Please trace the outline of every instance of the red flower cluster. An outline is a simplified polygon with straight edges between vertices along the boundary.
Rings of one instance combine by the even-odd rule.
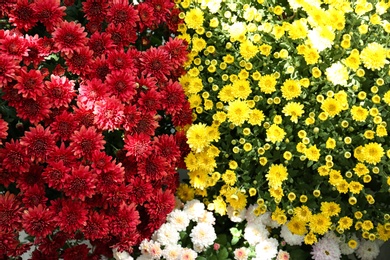
[[[0,258],[20,256],[33,245],[32,259],[99,259],[100,255],[111,257],[111,247],[128,251],[153,233],[165,220],[166,215],[175,207],[174,194],[178,184],[177,167],[183,166],[183,159],[189,150],[182,129],[192,121],[192,113],[183,91],[177,80],[183,73],[183,65],[187,58],[187,46],[185,41],[166,37],[176,31],[180,20],[173,0],[146,0],[138,4],[129,4],[129,0],[84,0],[78,11],[71,1],[47,0],[0,1],[0,17],[9,21],[10,27],[0,31],[0,104],[7,108],[0,119],[0,188],[6,191],[0,195]],[[157,36],[164,38],[163,45],[146,46],[144,39]],[[35,239],[31,243],[20,243],[18,233],[23,230]],[[66,242],[89,240],[95,251],[83,244],[74,243],[72,247],[65,247]]]

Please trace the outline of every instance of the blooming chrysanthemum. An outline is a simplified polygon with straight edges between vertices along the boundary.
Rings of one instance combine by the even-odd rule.
[[[385,65],[389,63],[387,59],[387,50],[380,44],[376,42],[371,42],[373,43],[369,43],[361,52],[360,55],[360,59],[362,60],[364,67],[365,67],[372,70],[378,70],[382,69]]]
[[[156,48],[152,47],[144,52],[140,58],[140,70],[143,76],[150,76],[154,77],[163,82],[167,81],[168,77],[171,73],[172,69],[172,65],[171,65],[169,53],[165,50],[161,48]]]
[[[25,147],[20,144],[19,140],[13,140],[13,139],[9,142],[5,143],[5,149],[1,149],[0,152],[0,158],[2,158],[2,167],[8,171],[13,172],[21,173],[22,172],[27,172],[29,168],[30,164],[30,160],[29,156],[25,152]]]
[[[45,162],[47,155],[51,152],[55,145],[55,141],[51,132],[49,128],[44,129],[40,124],[35,127],[30,127],[29,131],[26,131],[24,136],[20,140],[20,144],[25,147],[28,155],[30,156],[31,160],[35,160],[38,162]]]
[[[298,119],[304,112],[303,107],[304,109],[304,105],[298,102],[288,102],[283,108],[282,113],[283,113],[287,116],[291,116],[290,120],[295,123],[299,122],[298,121]]]
[[[85,126],[81,126],[81,128],[79,131],[75,131],[70,138],[71,141],[70,144],[75,156],[80,157],[84,156],[89,159],[94,151],[103,150],[105,142],[103,135],[101,133],[97,132],[95,127],[91,127],[87,128]]]
[[[311,253],[314,259],[320,259],[327,260],[340,259],[341,255],[341,253],[337,240],[332,239],[327,237],[323,237],[316,243],[313,246]]]
[[[309,227],[311,232],[323,235],[328,231],[332,223],[330,218],[329,216],[322,213],[317,213],[319,214],[315,214],[310,217]]]
[[[101,55],[101,56],[94,59],[90,65],[90,69],[88,73],[89,73],[87,77],[90,78],[97,78],[103,81],[103,83],[106,79],[106,76],[111,73],[107,59],[106,60],[105,55]]]
[[[110,23],[106,29],[106,31],[110,36],[110,37],[116,46],[120,48],[127,46],[131,43],[135,43],[137,39],[137,32],[135,28],[136,27],[124,26],[121,24],[115,25],[114,23]]]
[[[112,164],[112,166],[96,175],[97,182],[96,183],[96,190],[102,191],[101,192],[101,193],[109,194],[110,199],[113,200],[115,196],[120,196],[121,190],[116,187],[125,181],[125,171],[121,164]],[[128,192],[128,189],[125,191]],[[112,194],[114,193],[118,193],[116,194]]]
[[[255,256],[254,260],[270,260],[275,258],[278,252],[278,243],[277,239],[273,238],[267,238],[265,239],[260,241],[255,247],[256,257]]]
[[[150,136],[142,133],[141,134],[125,135],[124,143],[124,149],[127,151],[126,156],[134,156],[139,160],[148,156],[149,156],[152,151]]]
[[[114,49],[114,45],[113,42],[108,34],[104,32],[100,33],[101,32],[94,32],[88,40],[88,44],[89,48],[93,51],[93,56],[96,57],[100,57],[100,56],[109,52]]]
[[[171,38],[161,47],[166,51],[167,51],[174,66],[179,67],[186,61],[187,61],[188,57],[187,45],[188,45],[184,40],[176,38]]]
[[[320,157],[321,153],[320,154],[320,149],[318,149],[316,145],[313,145],[306,149],[305,149],[304,153],[306,156],[308,160],[314,161],[318,161]]]
[[[25,31],[27,31],[36,25],[37,21],[38,21],[36,15],[35,11],[34,11],[36,3],[32,3],[27,0],[18,0],[8,14],[9,16],[9,20],[11,24]]]
[[[34,207],[29,208],[23,212],[22,219],[22,224],[24,229],[29,235],[37,237],[44,237],[52,233],[55,227],[53,221],[54,215],[52,211],[51,211],[41,204]]]
[[[285,137],[286,133],[283,128],[282,128],[275,124],[272,124],[266,131],[267,139],[268,139],[273,143],[279,142],[283,141],[284,137]]]
[[[67,55],[76,51],[80,51],[86,45],[88,41],[87,34],[84,29],[79,23],[63,21],[54,29],[52,35],[54,42],[54,46],[60,50],[63,54]]]
[[[45,26],[47,31],[50,32],[54,31],[55,26],[62,22],[63,18],[66,14],[65,12],[66,8],[65,6],[61,6],[60,0],[42,0],[40,1],[36,1],[35,4],[34,9],[36,16],[37,19]]]
[[[291,79],[287,79],[283,84],[281,87],[282,96],[287,100],[290,100],[297,97],[301,94],[301,87],[299,81]]]
[[[140,30],[141,32],[145,30],[147,28],[151,28],[156,22],[156,17],[154,17],[154,10],[152,6],[150,5],[150,1],[148,2],[142,2],[137,5],[136,6],[140,20],[139,24]]]
[[[29,187],[25,190],[23,190],[22,195],[22,201],[24,205],[25,208],[30,208],[35,207],[41,204],[42,205],[46,205],[48,199],[46,196],[44,186],[41,186],[36,184],[34,185]]]
[[[88,0],[82,3],[83,12],[85,13],[85,17],[90,21],[102,21],[106,15],[109,8],[108,1],[107,1]]]
[[[78,200],[64,199],[59,200],[61,204],[61,208],[57,215],[54,218],[55,223],[59,226],[61,230],[69,234],[71,234],[77,230],[82,228],[82,227],[86,226],[87,220],[87,216],[88,212],[86,208],[84,203]]]
[[[90,211],[88,214],[88,218],[86,224],[82,229],[82,231],[86,239],[94,240],[103,238],[108,234],[109,230],[109,221],[107,217],[106,217],[104,213],[99,213],[95,211]]]
[[[114,50],[110,51],[107,55],[107,59],[109,66],[110,70],[114,71],[119,70],[125,70],[129,69],[131,71],[133,68],[133,62],[132,58],[129,54],[129,52],[125,53],[123,49],[118,49],[120,50]]]
[[[8,30],[4,32],[2,36],[4,36],[0,40],[0,50],[4,51],[4,54],[8,54],[5,56],[9,56],[12,58],[18,60],[16,61],[21,61],[24,57],[28,56],[28,43],[26,39],[21,35],[18,33],[14,31],[8,31]]]
[[[47,161],[49,164],[53,162],[60,162],[62,161],[67,167],[71,167],[76,161],[76,159],[75,155],[74,155],[71,147],[67,146],[62,142],[59,146],[54,146],[54,147],[51,152],[48,156]]]
[[[8,136],[7,129],[8,131],[8,124],[5,120],[1,118],[1,115],[0,118],[0,145],[2,145],[2,141]]]
[[[89,109],[93,109],[96,102],[104,100],[109,97],[109,93],[107,92],[107,88],[100,79],[94,78],[91,80],[86,80],[80,83],[79,92],[78,90],[79,94],[77,97],[78,101],[82,103],[85,108]]]
[[[300,234],[304,234],[308,231],[307,230],[305,226],[305,222],[299,219],[293,217],[291,220],[281,227],[280,235],[288,245],[292,246],[296,245],[297,246],[301,246],[303,242],[304,238],[304,236],[302,235],[298,235],[298,232]],[[297,233],[293,233],[293,232],[297,232]]]
[[[2,230],[8,231],[13,231],[14,229],[19,230],[21,223],[20,223],[22,212],[21,202],[19,200],[15,195],[7,191],[5,194],[1,194],[0,197],[0,226]]]
[[[123,122],[124,118],[124,105],[117,98],[111,97],[95,103],[93,112],[95,116],[94,122],[97,127],[102,130],[114,130],[119,128]]]
[[[29,65],[31,64],[36,68],[37,68],[39,63],[42,62],[49,53],[45,51],[45,49],[43,46],[43,38],[41,38],[37,35],[33,36],[27,35],[25,37],[28,50],[28,54],[27,56],[23,56],[23,61],[25,65]]]
[[[92,197],[95,193],[96,175],[90,171],[89,167],[80,165],[78,168],[72,168],[71,172],[65,175],[63,186],[64,193],[68,196],[73,199],[78,199],[84,201],[86,197]]]
[[[146,212],[150,215],[151,219],[155,219],[157,221],[162,221],[162,224],[165,220],[167,215],[174,209],[175,205],[175,199],[174,194],[169,191],[162,191],[161,189],[157,189],[151,197],[147,204],[145,206]]]
[[[174,82],[170,81],[166,85],[161,92],[162,96],[162,106],[164,110],[165,111],[169,114],[171,114],[180,113],[181,107],[182,109],[183,104],[187,102],[184,92],[181,86],[178,82]]]
[[[209,145],[211,141],[207,133],[208,126],[202,123],[197,123],[199,124],[194,124],[188,129],[187,134],[188,141],[189,147],[193,150],[197,152],[201,152],[205,147],[209,146]]]
[[[214,228],[211,224],[203,223],[197,223],[192,229],[190,234],[191,240],[195,247],[197,247],[202,251],[206,249],[208,247],[212,245],[217,237]]]
[[[153,153],[147,157],[139,162],[137,166],[138,166],[138,171],[140,175],[141,176],[147,180],[155,181],[164,178],[167,174],[166,170],[167,162],[163,157]]]
[[[77,258],[80,259],[85,260],[89,258],[89,252],[90,250],[86,244],[79,244],[65,249],[63,255],[64,260],[69,260]]]
[[[382,158],[385,154],[384,150],[381,144],[380,143],[372,142],[365,145],[364,145],[362,153],[363,153],[364,157],[364,159],[367,163],[375,165],[380,162]]]
[[[192,124],[193,120],[192,115],[192,111],[188,102],[187,102],[185,103],[184,103],[181,109],[181,111],[172,115],[172,120],[175,126],[178,127],[184,127],[189,125]]]
[[[47,96],[50,100],[52,104],[52,106],[57,108],[64,107],[68,107],[70,102],[76,95],[76,94],[74,90],[74,82],[73,80],[69,80],[67,77],[63,76],[64,77],[57,76],[52,74],[50,77],[50,81],[45,81],[45,92]]]
[[[139,187],[136,189],[131,189],[129,192],[129,201],[139,204],[143,204],[144,202],[149,200],[153,193],[154,189],[151,183],[152,182],[147,181],[143,178],[139,177],[135,177],[130,180],[128,180],[130,186],[133,187]]]
[[[270,94],[276,91],[276,77],[273,75],[262,75],[260,79],[258,84],[260,88],[260,90],[266,94]]]
[[[246,101],[240,100],[236,100],[229,102],[228,110],[227,114],[228,120],[234,124],[234,125],[238,126],[242,125],[245,121],[249,119],[250,115],[250,109]]]
[[[359,122],[364,122],[369,114],[369,110],[361,106],[358,106],[354,105],[353,107],[352,105],[351,111],[352,119]]]
[[[22,95],[25,98],[29,98],[36,99],[37,96],[42,96],[44,87],[43,83],[43,79],[44,77],[39,70],[36,70],[32,69],[28,71],[27,72],[26,68],[22,68],[18,74],[15,78],[17,82],[14,86],[15,89],[18,89],[18,93]]]
[[[90,50],[88,46],[80,46],[80,47],[76,49],[72,52],[67,54],[65,60],[66,64],[68,67],[69,72],[79,75],[86,75],[91,72],[91,67],[93,52],[94,51]]]
[[[287,180],[288,176],[287,168],[284,165],[280,164],[272,164],[269,169],[268,173],[265,175],[268,181],[269,186],[275,188],[277,188],[281,186],[283,182],[283,181]]]
[[[361,259],[374,259],[379,255],[380,251],[379,243],[378,239],[377,241],[364,240],[363,238],[360,245],[356,251],[356,255]]]
[[[112,95],[118,99],[122,102],[129,103],[133,99],[135,94],[136,94],[136,88],[137,86],[134,78],[128,70],[121,70],[119,71],[114,71],[107,75],[105,83],[107,84],[106,88],[109,96],[113,96]]]
[[[114,0],[110,2],[110,7],[107,13],[107,18],[108,22],[117,25],[119,24],[126,25],[133,27],[135,27],[137,22],[139,21],[138,13],[134,6],[129,4],[127,0]]]
[[[328,97],[323,101],[321,105],[321,109],[327,113],[330,117],[333,117],[337,115],[342,111],[342,107],[339,101],[338,101],[334,98],[330,98]]]
[[[20,67],[17,60],[13,59],[11,56],[7,55],[0,55],[0,88],[4,87],[7,83],[12,81],[13,78],[15,78],[15,73]]]
[[[204,16],[203,11],[199,8],[191,8],[188,12],[187,10],[184,20],[188,28],[193,29],[197,29],[203,25],[204,20]]]
[[[175,139],[173,135],[168,135],[164,134],[154,138],[153,142],[156,149],[156,153],[160,155],[164,158],[169,162],[175,162],[179,159],[180,155],[180,151]]]
[[[128,205],[124,203],[122,203],[119,207],[119,209],[116,215],[112,217],[112,220],[110,224],[110,232],[115,235],[125,235],[130,233],[135,232],[137,226],[140,222],[140,217],[135,204],[132,204]]]
[[[69,173],[70,173],[71,169],[65,165],[63,161],[58,161],[60,162],[50,162],[44,170],[42,174],[43,179],[44,179],[48,186],[54,189],[58,189],[58,190],[62,189],[65,178],[65,176]]]

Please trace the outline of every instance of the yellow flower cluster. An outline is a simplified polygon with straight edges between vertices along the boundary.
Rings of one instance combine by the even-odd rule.
[[[355,232],[367,239],[389,240],[390,236],[389,207],[387,201],[390,189],[390,139],[388,135],[390,114],[390,44],[390,2],[381,0],[289,0],[284,4],[269,0],[245,1],[221,0],[177,0],[184,23],[179,26],[180,37],[189,43],[190,53],[186,66],[187,72],[180,80],[193,110],[194,124],[188,128],[187,137],[191,152],[185,160],[191,186],[181,186],[182,198],[202,195],[209,208],[222,215],[226,214],[228,205],[238,212],[251,204],[258,204],[257,214],[272,211],[272,218],[282,224],[288,223],[288,227],[294,234],[305,235],[305,244],[315,243],[318,237],[332,229],[340,233]]]

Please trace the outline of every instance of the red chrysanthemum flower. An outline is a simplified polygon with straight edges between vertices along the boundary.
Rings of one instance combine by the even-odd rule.
[[[92,34],[92,35],[89,39],[88,44],[89,48],[93,51],[93,56],[96,57],[100,57],[100,56],[109,52],[114,49],[115,46],[114,46],[113,42],[108,34],[104,32],[100,33],[101,32],[96,32]]]
[[[116,25],[120,25],[119,24],[128,26],[135,27],[137,22],[139,21],[138,13],[136,9],[135,9],[133,5],[129,5],[129,2],[126,0],[112,0],[110,3],[110,9],[108,10],[107,17],[107,21]]]
[[[162,219],[164,223],[166,217],[175,207],[175,198],[174,194],[169,191],[162,191],[160,188],[159,190],[155,190],[152,197],[149,199],[148,203],[144,206],[151,219]]]
[[[108,234],[109,230],[109,222],[104,213],[99,213],[95,211],[90,211],[88,215],[88,219],[86,224],[87,225],[83,227],[82,231],[85,237],[85,239],[92,240],[101,239],[105,238]]]
[[[10,184],[15,182],[18,174],[19,173],[11,172],[2,167],[2,163],[0,161],[0,183],[2,186],[3,184],[5,188],[8,188]],[[0,151],[1,153],[1,149]],[[1,161],[1,157],[0,159]]]
[[[130,191],[128,197],[129,195],[129,201],[141,205],[146,201],[148,201],[153,194],[154,190],[152,183],[141,177],[133,177],[129,182],[129,187],[133,187]]]
[[[180,127],[184,127],[184,126],[192,124],[193,119],[192,114],[192,108],[191,110],[190,105],[188,102],[184,102],[182,107],[181,110],[176,113],[172,114],[172,120],[175,126]]]
[[[106,31],[110,36],[113,42],[117,47],[117,48],[121,48],[125,46],[129,46],[131,43],[135,43],[138,37],[137,34],[135,27],[128,26],[120,24],[116,25],[112,23],[110,23],[106,29]]]
[[[55,144],[54,137],[48,128],[44,129],[40,124],[35,127],[30,127],[29,131],[26,131],[24,136],[21,138],[20,143],[23,147],[24,146],[27,152],[26,153],[30,156],[31,160],[36,160],[36,162],[44,162],[49,152],[54,148]]]
[[[171,75],[172,66],[170,60],[169,53],[161,47],[160,48],[150,47],[147,51],[143,52],[140,58],[140,66],[141,66],[140,70],[142,75],[156,77],[160,81],[164,81],[164,82],[168,80],[167,76]]]
[[[43,79],[44,78],[40,71],[41,70],[36,70],[32,69],[28,71],[26,67],[23,67],[15,78],[17,82],[14,86],[15,89],[18,89],[18,93],[22,95],[25,98],[29,98],[36,99],[37,96],[42,96],[44,88]]]
[[[180,184],[180,177],[176,170],[173,168],[168,168],[167,170],[168,174],[165,178],[158,180],[153,183],[153,187],[154,185],[155,189],[157,188],[161,188],[165,191],[169,191],[173,194],[175,194],[176,191]]]
[[[181,10],[177,8],[173,8],[170,13],[167,17],[166,22],[167,25],[169,30],[174,33],[176,33],[178,28],[179,24],[183,23],[183,19],[180,19],[179,15],[181,12]]]
[[[61,6],[60,0],[41,0],[39,1],[35,1],[35,5],[34,9],[36,14],[37,19],[45,26],[47,31],[50,32],[54,31],[55,26],[62,22],[63,18],[66,14],[65,12],[66,8],[65,6]]]
[[[84,32],[84,29],[79,23],[63,21],[57,26],[52,34],[54,42],[54,46],[63,53],[67,55],[76,51],[80,51],[86,45],[88,41],[86,32]]]
[[[90,66],[90,70],[88,76],[88,78],[97,78],[103,81],[104,82],[106,78],[106,76],[112,71],[109,69],[109,65],[104,55],[101,55],[101,56],[92,61]]]
[[[124,114],[124,118],[123,127],[126,131],[130,132],[136,125],[137,123],[141,118],[141,112],[137,111],[137,107],[134,105],[129,105],[125,106]]]
[[[42,45],[45,52],[46,53],[50,54],[50,53],[54,52],[58,52],[58,50],[54,45],[54,40],[51,38],[49,38],[45,36],[42,39],[41,37],[42,41]]]
[[[151,155],[138,162],[137,168],[140,175],[141,176],[147,180],[151,181],[155,181],[165,177],[167,174],[166,169],[168,165],[166,160],[161,156],[160,156],[153,153]]]
[[[77,123],[74,119],[74,114],[67,111],[63,111],[62,114],[58,115],[54,118],[54,121],[50,124],[52,133],[56,136],[56,140],[68,141],[70,137],[77,128]]]
[[[135,156],[138,162],[142,160],[151,154],[152,150],[150,135],[147,135],[142,133],[140,134],[135,134],[131,135],[129,134],[125,135],[124,143],[124,149],[127,150],[126,156]]]
[[[66,233],[71,234],[78,230],[83,228],[87,222],[87,216],[88,212],[84,203],[78,200],[63,199],[61,204],[62,208],[54,219],[55,223],[61,228],[59,229]]]
[[[124,105],[116,97],[110,97],[103,100],[96,102],[94,108],[93,112],[95,116],[94,122],[97,127],[102,130],[115,130],[121,127],[124,120]]]
[[[21,119],[30,121],[33,124],[37,124],[46,118],[50,117],[50,111],[51,105],[50,101],[47,97],[43,96],[37,96],[35,99],[31,98],[21,98],[20,102],[16,104],[15,103],[15,107],[17,114]]]
[[[125,171],[121,164],[114,164],[109,168],[97,174],[97,180],[96,189],[102,192],[103,193],[107,193],[109,192],[117,186],[124,182],[125,177]]]
[[[118,71],[113,71],[111,74],[107,75],[106,81],[107,89],[108,87],[108,92],[110,96],[114,96],[122,102],[126,103],[130,103],[134,96],[137,92],[136,90],[137,84],[136,84],[133,76],[129,70],[122,70]]]
[[[174,135],[170,135],[164,134],[157,137],[155,137],[153,143],[156,148],[156,153],[161,156],[167,160],[171,166],[180,158],[180,151],[178,146],[174,137]]]
[[[93,20],[92,21],[88,21],[85,25],[86,29],[89,33],[90,34],[92,34],[96,32],[102,32],[103,30],[103,22],[101,21],[95,20],[97,21]]]
[[[165,110],[167,114],[171,114],[180,113],[181,110],[184,104],[188,102],[184,93],[184,91],[181,85],[176,81],[175,82],[169,81],[165,87],[160,93],[162,94],[162,106],[164,110]]]
[[[29,235],[37,237],[45,237],[53,232],[54,228],[55,228],[53,220],[54,216],[52,212],[45,207],[43,203],[36,206],[28,208],[28,210],[25,210],[22,217],[22,224],[24,229]]]
[[[126,151],[124,150],[119,150],[119,152],[117,152],[117,158],[119,159],[123,166],[125,170],[125,180],[126,182],[130,182],[137,174],[137,160],[135,156],[126,156]]]
[[[187,47],[188,49],[188,44],[185,40],[176,38],[170,38],[168,42],[163,46],[161,47],[166,51],[167,51],[170,57],[171,63],[173,63],[175,67],[180,67],[187,61],[188,57],[188,52]]]
[[[158,121],[160,117],[156,115],[156,116],[149,113],[145,114],[142,113],[140,119],[136,122],[135,126],[131,128],[129,132],[133,134],[134,133],[143,134],[151,136],[155,136],[155,131],[159,125]]]
[[[8,101],[8,105],[14,107],[18,106],[22,101],[23,98],[22,97],[19,93],[18,95],[18,90],[13,88],[13,85],[5,85],[2,89],[3,94],[2,98],[7,101]]]
[[[10,231],[19,230],[21,226],[20,219],[21,221],[22,208],[19,199],[13,194],[12,194],[8,191],[4,194],[0,194],[0,232],[3,231]]]
[[[1,115],[0,118],[0,145],[4,144],[2,143],[3,142],[1,141],[6,139],[8,135],[7,130],[8,132],[8,124],[5,120],[1,118]]]
[[[80,130],[73,133],[70,139],[71,140],[70,145],[73,151],[75,156],[79,158],[82,157],[91,158],[93,151],[98,151],[104,149],[104,144],[106,143],[102,134],[96,131],[96,127],[91,127],[87,128],[83,125]]]
[[[82,76],[87,75],[90,71],[90,64],[92,63],[93,51],[88,48],[90,47],[84,46],[79,48],[73,52],[68,54],[65,58],[65,62],[68,67],[68,71],[77,75],[81,75]]]
[[[83,107],[82,104],[78,104],[78,107],[73,107],[74,112],[76,121],[80,127],[82,126],[89,127],[94,126],[94,117],[93,110],[86,107]]]
[[[59,231],[49,236],[51,237],[44,237],[40,239],[39,249],[41,252],[42,256],[35,259],[38,260],[45,259],[50,260],[54,260],[58,259],[58,250],[63,247],[69,236],[64,233],[65,232]],[[54,259],[48,258],[51,256],[57,257]],[[45,257],[47,258],[42,258]]]
[[[27,65],[27,66],[31,64],[36,68],[37,68],[39,63],[43,61],[48,54],[43,47],[42,42],[42,38],[41,38],[37,35],[33,36],[27,35],[25,37],[27,44],[28,51],[28,55],[22,58],[25,65]]]
[[[0,256],[4,259],[9,259],[8,255],[9,256],[18,256],[17,251],[17,247],[18,247],[20,243],[18,237],[18,232],[16,232],[12,230],[8,230],[0,229]]]
[[[5,143],[5,148],[0,150],[0,158],[2,158],[2,167],[7,170],[11,172],[22,173],[22,172],[26,172],[29,170],[30,164],[30,160],[29,156],[25,151],[25,147],[20,144],[19,140],[14,141],[13,139],[9,142]]]
[[[136,209],[136,205],[132,204],[128,205],[124,203],[122,203],[119,207],[119,208],[116,215],[112,217],[110,229],[110,233],[114,235],[115,236],[125,236],[129,234],[135,233],[137,225],[140,223],[139,213]]]
[[[96,102],[104,100],[109,97],[106,86],[101,80],[97,78],[93,78],[92,80],[86,80],[81,82],[80,84],[79,91],[78,100],[85,108],[94,110],[93,109]]]
[[[42,175],[42,174],[44,167],[41,165],[36,164],[32,164],[28,172],[24,172],[19,175],[17,181],[17,186],[20,190],[24,191],[28,190],[32,186],[36,185],[39,187],[43,187],[44,185],[44,181]]]
[[[42,174],[42,176],[45,182],[49,187],[55,189],[60,190],[64,187],[63,186],[65,180],[65,176],[70,173],[71,169],[68,167],[64,165],[66,165],[63,161],[60,161],[56,162],[51,162],[47,165]]]
[[[66,195],[73,199],[78,199],[84,201],[86,197],[91,197],[94,195],[96,186],[96,175],[90,171],[88,166],[79,165],[79,168],[74,167],[70,173],[65,175],[64,183],[63,188],[65,195]]]
[[[110,70],[128,70],[132,71],[134,66],[133,65],[133,60],[127,51],[126,54],[122,48],[118,50],[113,50],[107,53],[107,59],[109,66]]]
[[[50,81],[45,81],[45,87],[46,95],[50,100],[52,104],[52,106],[56,108],[65,107],[67,108],[72,100],[76,95],[74,88],[75,84],[73,80],[69,80],[67,77],[63,76],[64,77],[57,76],[52,74],[50,77]]]
[[[174,2],[170,0],[146,0],[145,2],[147,3],[153,8],[154,12],[154,16],[156,20],[156,24],[160,24],[166,22],[166,20],[171,10],[174,6]]]
[[[47,196],[46,198],[45,190],[43,186],[39,186],[35,184],[24,191],[22,193],[22,201],[24,205],[24,208],[30,208],[38,206],[40,204],[45,205],[48,200]]]
[[[0,56],[0,89],[4,87],[15,78],[15,72],[20,69],[20,66],[18,65],[18,61],[14,59],[11,56],[3,54],[1,55]]]
[[[63,162],[63,164],[67,167],[72,167],[76,162],[76,157],[75,157],[71,147],[66,147],[64,143],[62,142],[60,146],[55,146],[52,150],[48,155],[47,162],[49,164],[56,162]]]
[[[17,0],[1,0],[0,3],[0,16],[4,16],[13,8],[14,8],[15,3],[16,5]]]
[[[36,14],[34,10],[35,6],[35,3],[27,0],[17,0],[16,5],[12,8],[8,14],[10,23],[20,29],[27,31],[31,29],[31,28],[35,26],[38,20],[36,16]]]
[[[114,186],[106,192],[106,202],[111,206],[118,206],[123,202],[128,200],[129,198],[129,196],[130,192],[136,187],[128,186],[130,185],[125,186],[123,183],[122,185],[118,185]]]
[[[177,131],[174,136],[177,145],[178,145],[181,156],[177,157],[179,158],[178,166],[177,167],[182,169],[186,169],[185,163],[184,160],[190,152],[191,150],[187,142],[187,139],[185,131]]]
[[[154,16],[154,11],[153,7],[149,4],[144,2],[140,2],[136,7],[139,15],[140,21],[138,24],[141,32],[143,32],[145,29],[150,28],[152,29],[153,25],[157,23],[156,19]]]
[[[90,259],[88,255],[89,251],[89,249],[87,245],[85,244],[81,244],[65,249],[63,256],[63,259],[66,260],[88,260]]]
[[[6,30],[8,31],[4,31],[4,35],[3,36],[0,40],[0,48],[4,53],[5,54],[10,56],[11,58],[16,60],[20,62],[24,57],[28,56],[28,43],[24,37],[17,32]]]
[[[83,9],[84,14],[85,12],[85,17],[90,21],[99,21],[99,22],[103,21],[106,16],[108,8],[108,0],[88,0],[82,3]]]
[[[141,111],[145,113],[156,114],[157,110],[161,110],[162,108],[162,98],[163,96],[153,88],[140,92],[137,102]]]
[[[114,162],[112,157],[108,155],[104,152],[98,151],[94,151],[91,159],[92,163],[91,166],[94,171],[99,174],[100,173],[103,171],[109,170],[110,168],[115,167],[115,162]]]

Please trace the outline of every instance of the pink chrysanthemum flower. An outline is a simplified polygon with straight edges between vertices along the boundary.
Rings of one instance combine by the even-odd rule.
[[[31,28],[35,26],[38,20],[36,16],[36,14],[34,10],[35,5],[34,1],[32,4],[30,1],[26,0],[17,0],[16,5],[12,8],[8,14],[10,23],[15,26],[22,30],[27,31],[31,29]]]
[[[130,103],[134,96],[137,92],[136,89],[137,85],[130,71],[126,70],[121,70],[119,71],[113,71],[111,74],[107,75],[106,81],[107,89],[108,87],[108,92],[110,96],[114,96],[122,102],[126,103]]]
[[[30,156],[31,160],[35,160],[38,162],[43,162],[46,160],[46,156],[50,153],[54,146],[55,146],[54,137],[48,128],[44,129],[40,124],[35,127],[30,127],[29,131],[26,131],[24,136],[20,139],[20,144],[25,147],[28,155]]]
[[[91,79],[93,80],[87,80],[80,83],[79,91],[78,100],[83,106],[84,107],[88,109],[93,109],[96,102],[104,100],[109,97],[109,94],[108,94],[106,85],[99,79],[95,78]]]
[[[65,6],[61,6],[61,4],[60,0],[41,0],[39,1],[35,1],[34,11],[35,11],[37,19],[45,26],[47,31],[50,32],[54,31],[55,26],[62,22],[63,18],[66,14],[65,12],[66,8]]]
[[[105,142],[103,135],[101,133],[97,132],[95,127],[91,127],[87,128],[82,125],[80,130],[73,133],[70,139],[71,140],[70,145],[73,151],[75,156],[79,158],[82,157],[91,158],[93,151],[103,150]]]
[[[102,130],[114,130],[120,128],[123,122],[124,118],[124,105],[118,99],[113,97],[110,97],[103,100],[99,101],[95,103],[93,112],[95,116],[94,122],[97,127]]]
[[[72,100],[76,95],[74,88],[75,84],[73,80],[69,80],[67,77],[63,76],[64,77],[57,76],[52,74],[50,77],[50,81],[45,81],[45,88],[47,97],[49,98],[52,103],[52,106],[56,108],[65,107],[67,108]]]
[[[67,55],[76,51],[81,51],[81,48],[85,46],[88,41],[86,32],[84,32],[84,29],[79,23],[63,21],[56,27],[52,35],[54,42],[54,46],[63,53]]]
[[[42,96],[43,94],[44,87],[43,80],[44,76],[41,74],[40,70],[36,70],[32,69],[28,71],[26,67],[23,67],[15,78],[17,82],[14,86],[15,89],[18,89],[18,93],[22,95],[25,98],[29,98],[36,99],[37,96]]]

